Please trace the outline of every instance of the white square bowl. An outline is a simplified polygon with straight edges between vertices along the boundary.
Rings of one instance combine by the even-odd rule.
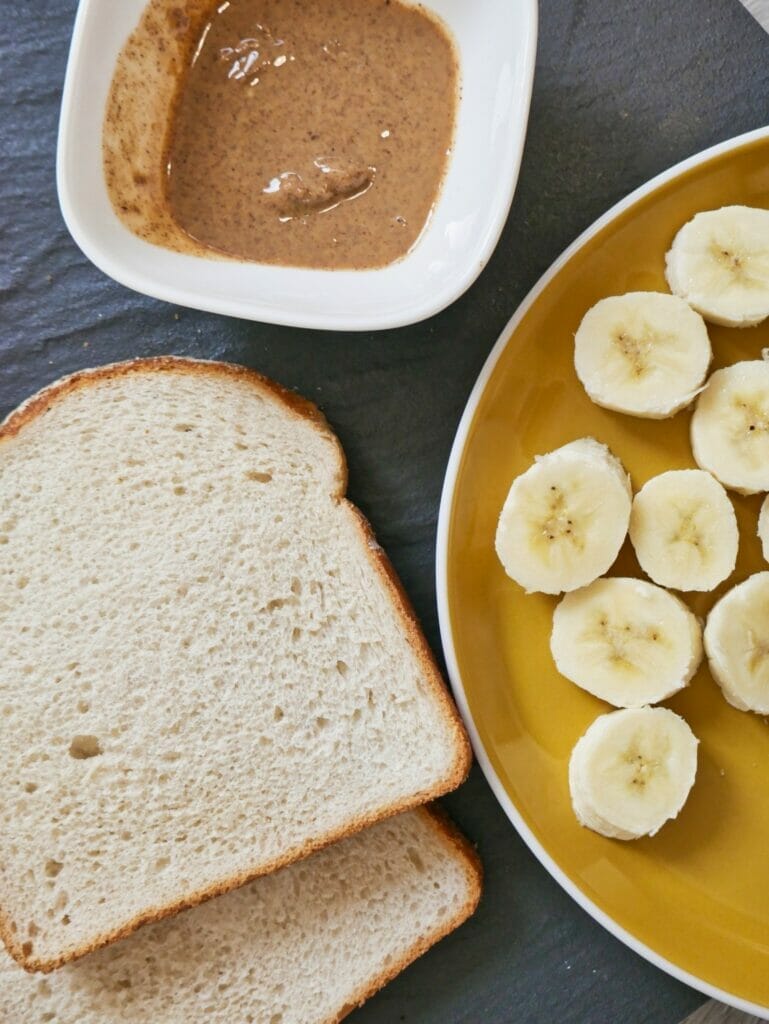
[[[263,322],[332,330],[368,330],[399,327],[436,314],[460,296],[476,280],[498,241],[514,194],[524,143],[536,54],[537,0],[432,0],[424,5],[439,15],[452,32],[459,49],[461,90],[454,145],[446,177],[429,225],[409,255],[381,269],[357,271],[303,269],[180,254],[148,243],[129,232],[112,210],[102,170],[102,124],[111,78],[120,50],[139,19],[146,0],[81,0],[75,24],[62,100],[57,159],[57,182],[61,209],[69,231],[86,256],[105,273],[130,288],[176,304]]]

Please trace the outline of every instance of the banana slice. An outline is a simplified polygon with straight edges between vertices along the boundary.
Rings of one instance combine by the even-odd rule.
[[[701,388],[713,354],[704,320],[677,296],[652,292],[637,292],[602,299],[586,313],[575,335],[575,370],[592,402],[609,409],[646,418],[668,418],[690,403]]]
[[[569,764],[569,780],[573,809],[581,824],[607,837],[627,840],[654,835],[667,821],[676,817],[686,801],[696,776],[698,741],[685,721],[669,709],[644,707],[615,711],[598,717],[575,745]]]
[[[627,533],[632,495],[629,479],[620,462],[607,447],[591,438],[583,438],[537,458],[529,469],[514,480],[502,509],[496,533],[496,551],[507,574],[529,592],[536,591],[552,594],[574,590],[591,582],[606,571],[614,561]]]
[[[691,424],[691,442],[695,460],[701,468],[710,472],[728,488],[746,494],[769,490],[769,363],[761,359],[740,362],[714,372],[697,401]]]
[[[672,292],[680,296],[709,321],[727,326],[744,327],[756,325],[769,316],[769,210],[742,206],[728,206],[720,209],[699,213],[680,229],[666,257],[666,277]]]
[[[766,497],[761,507],[758,522],[758,528],[757,533],[762,545],[762,553],[765,560],[769,562],[769,496]]]
[[[727,701],[740,710],[769,714],[769,572],[765,571],[752,576],[726,593],[713,607],[708,617],[704,632],[704,643],[711,673],[720,686]]]
[[[642,570],[658,585],[685,591],[710,591],[729,576],[735,567],[739,542],[739,532],[734,508],[723,486],[709,473],[699,470],[679,470],[665,472],[649,480],[635,496],[632,507],[629,534]]]
[[[551,637],[551,651],[559,672],[585,690],[617,707],[636,708],[663,700],[686,686],[696,671],[702,659],[701,629],[698,620],[681,600],[659,587],[641,580],[629,578],[598,579],[589,586],[564,596],[555,609]]]

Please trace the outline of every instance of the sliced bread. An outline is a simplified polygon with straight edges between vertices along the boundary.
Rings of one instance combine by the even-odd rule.
[[[42,979],[28,974],[4,954],[0,955],[0,1020],[22,1024],[200,1024],[329,1024],[342,1018],[439,939],[463,922],[474,910],[480,894],[480,872],[476,856],[450,825],[422,808],[382,822],[307,859],[171,920],[161,922]]]
[[[469,766],[468,741],[402,590],[362,515],[344,498],[346,471],[341,447],[316,408],[242,367],[159,357],[70,376],[32,398],[7,419],[0,433],[0,932],[11,955],[30,970],[50,970],[160,918],[238,886],[393,813],[415,806],[460,784]]]

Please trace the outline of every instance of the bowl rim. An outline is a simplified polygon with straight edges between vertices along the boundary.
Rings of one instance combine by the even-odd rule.
[[[60,210],[68,231],[85,256],[103,273],[130,289],[179,306],[276,325],[338,331],[367,331],[399,328],[422,321],[442,311],[466,292],[482,272],[496,247],[508,217],[517,185],[526,138],[536,60],[538,27],[538,0],[517,0],[526,27],[519,51],[522,59],[524,90],[519,101],[521,120],[520,130],[512,132],[506,154],[505,166],[509,171],[509,179],[498,193],[499,197],[482,235],[477,257],[469,261],[449,284],[426,290],[421,300],[386,311],[374,313],[340,313],[306,312],[299,308],[273,306],[264,297],[245,300],[197,293],[168,279],[159,280],[144,272],[140,264],[114,255],[96,238],[77,212],[73,183],[67,170],[66,150],[71,143],[76,79],[80,71],[88,16],[96,0],[80,0],[74,23],[61,99],[57,141],[56,182]],[[348,273],[354,277],[385,271],[394,264],[372,270],[344,271],[286,267],[287,271],[311,274]],[[240,265],[260,266],[249,261],[234,261]],[[203,262],[205,257],[189,256]]]
[[[450,453],[441,493],[436,538],[436,595],[441,641],[452,691],[469,734],[474,752],[485,778],[502,809],[526,845],[553,878],[580,907],[617,939],[652,964],[677,980],[714,999],[761,1019],[769,1020],[769,1006],[762,1006],[711,984],[666,959],[622,927],[579,889],[553,859],[528,826],[508,794],[485,749],[472,715],[459,668],[451,623],[448,580],[449,539],[457,481],[472,424],[482,396],[492,377],[497,364],[515,330],[537,298],[577,251],[626,209],[670,180],[711,159],[769,137],[769,126],[746,132],[711,146],[675,164],[652,178],[615,204],[575,239],[556,259],[530,290],[503,329],[487,358],[469,396],[457,429]]]

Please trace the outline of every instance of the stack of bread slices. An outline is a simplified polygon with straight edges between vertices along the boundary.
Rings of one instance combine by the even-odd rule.
[[[340,445],[315,407],[242,367],[160,357],[100,368],[59,381],[21,405],[0,429],[0,730],[0,933],[8,954],[0,957],[0,1020],[20,1024],[198,1024],[317,1024],[339,1020],[399,970],[473,913],[480,894],[480,868],[468,843],[427,802],[461,783],[471,759],[467,739],[401,588],[362,515],[345,499],[346,469]]]

